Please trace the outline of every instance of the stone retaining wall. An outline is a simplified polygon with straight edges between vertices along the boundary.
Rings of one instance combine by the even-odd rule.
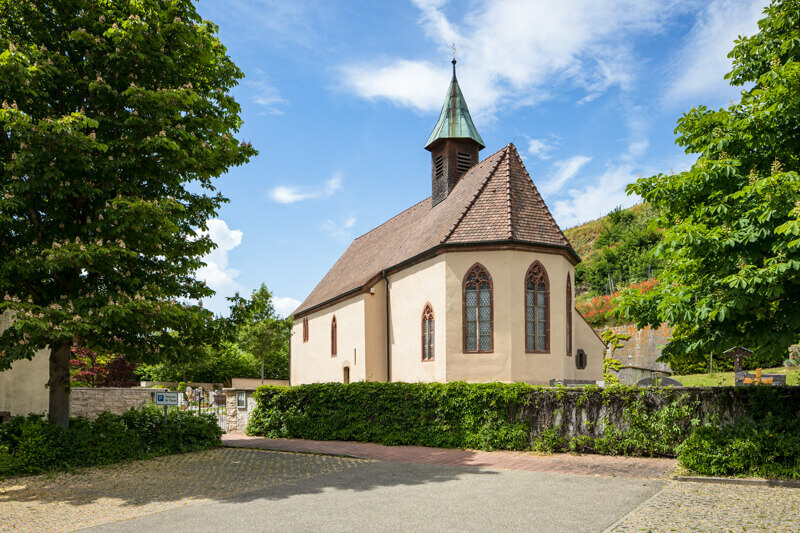
[[[153,402],[155,391],[163,391],[168,389],[138,388],[94,388],[83,387],[79,388],[72,388],[70,392],[70,416],[80,416],[92,419],[96,418],[101,412],[106,411],[116,414],[120,414],[128,410],[132,407],[139,407]]]

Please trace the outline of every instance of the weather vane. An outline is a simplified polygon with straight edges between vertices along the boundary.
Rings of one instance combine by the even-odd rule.
[[[456,56],[456,47],[454,43],[452,43],[451,48],[452,48],[453,60],[455,60]]]

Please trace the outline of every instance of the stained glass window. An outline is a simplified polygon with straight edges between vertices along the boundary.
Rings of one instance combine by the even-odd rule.
[[[547,351],[549,347],[549,333],[548,320],[549,316],[548,281],[546,272],[542,264],[537,261],[529,267],[525,280],[525,295],[526,351]]]
[[[465,320],[464,347],[465,352],[488,352],[493,350],[492,305],[492,290],[491,279],[485,268],[478,263],[468,271],[464,281],[464,316]]]

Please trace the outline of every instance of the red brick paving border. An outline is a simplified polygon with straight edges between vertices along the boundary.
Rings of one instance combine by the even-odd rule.
[[[224,446],[254,448],[272,450],[338,455],[392,462],[399,462],[448,465],[494,469],[628,477],[633,478],[666,478],[676,468],[676,460],[664,458],[645,458],[593,455],[579,455],[563,454],[541,455],[530,452],[461,450],[411,446],[385,446],[380,444],[345,441],[321,441],[294,439],[270,439],[234,434],[227,434],[222,437]]]

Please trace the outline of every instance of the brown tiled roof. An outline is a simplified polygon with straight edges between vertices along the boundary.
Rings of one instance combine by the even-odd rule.
[[[463,175],[446,199],[431,208],[430,197],[406,210],[354,241],[294,313],[296,315],[350,292],[359,290],[383,271],[441,245],[515,241],[565,249],[577,259],[577,255],[557,225],[527,172],[514,144],[510,144],[476,165]]]

